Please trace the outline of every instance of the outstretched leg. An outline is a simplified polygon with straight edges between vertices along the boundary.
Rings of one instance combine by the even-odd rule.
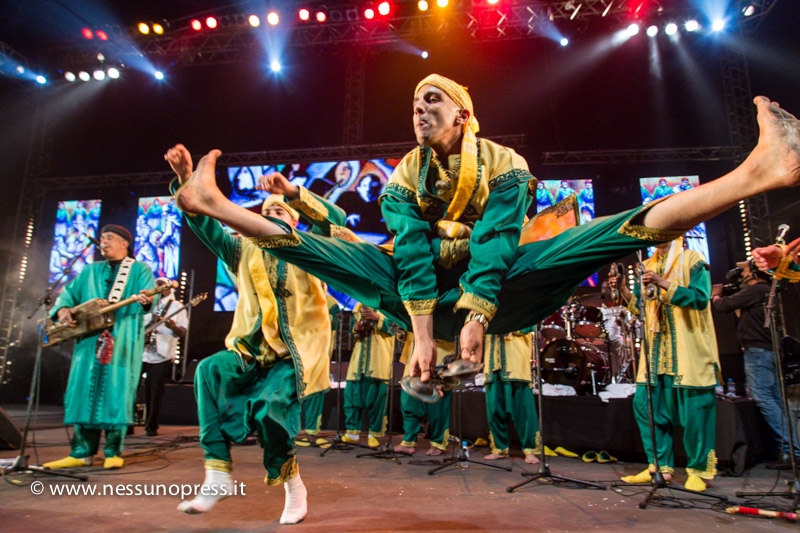
[[[719,214],[744,199],[773,190],[800,185],[800,121],[777,104],[760,95],[753,99],[757,109],[757,118],[759,126],[759,139],[755,148],[741,165],[723,177],[676,195],[671,196],[648,211],[644,219],[646,227],[662,229],[688,229]]]

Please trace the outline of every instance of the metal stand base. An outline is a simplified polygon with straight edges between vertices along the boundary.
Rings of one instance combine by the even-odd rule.
[[[506,492],[510,493],[521,487],[539,479],[547,479],[556,482],[566,482],[578,484],[582,488],[596,488],[602,490],[608,490],[605,485],[553,474],[550,471],[549,467],[545,461],[541,458],[539,472],[536,473],[525,472],[521,475],[530,478],[520,483],[506,488]]]
[[[510,467],[500,465],[487,463],[470,459],[467,454],[467,449],[466,445],[462,444],[459,449],[458,457],[451,457],[442,460],[442,464],[428,471],[428,475],[432,475],[448,467],[456,465],[463,469],[467,469],[469,464],[475,464],[505,470],[509,472],[513,469]]]

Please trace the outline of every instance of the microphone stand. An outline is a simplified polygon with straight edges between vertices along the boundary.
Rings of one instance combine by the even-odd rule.
[[[795,439],[789,402],[784,381],[782,347],[778,337],[778,332],[776,312],[774,304],[777,291],[778,279],[773,277],[771,284],[767,305],[765,309],[765,320],[764,327],[770,329],[771,339],[775,359],[776,375],[779,385],[784,411],[784,423],[787,427],[789,450],[789,456],[792,472],[792,479],[786,482],[789,491],[783,492],[770,491],[766,492],[736,492],[737,497],[758,496],[774,496],[787,498],[792,500],[791,510],[797,509],[800,498],[800,481],[798,477],[798,467],[795,455]],[[782,235],[778,240],[779,245],[782,240]]]
[[[89,479],[89,475],[81,474],[72,474],[56,470],[48,469],[28,464],[28,458],[25,454],[28,433],[30,429],[31,418],[34,402],[38,413],[41,372],[42,349],[47,335],[47,323],[53,303],[52,296],[56,288],[67,275],[72,272],[72,267],[88,248],[96,242],[89,240],[79,254],[75,255],[67,266],[53,283],[46,288],[45,293],[27,319],[33,318],[41,307],[43,311],[43,317],[38,326],[37,345],[33,373],[31,380],[27,410],[20,446],[20,452],[11,467],[6,469],[5,473],[16,472],[31,472],[71,478],[85,481]]]
[[[653,405],[653,395],[651,378],[652,374],[649,349],[647,338],[647,317],[645,313],[645,301],[646,289],[643,279],[644,270],[642,252],[637,250],[637,284],[639,288],[639,297],[637,302],[641,324],[640,352],[643,354],[645,370],[645,384],[647,395],[647,399],[649,430],[653,457],[654,472],[651,478],[651,488],[646,495],[644,500],[637,505],[641,509],[645,509],[656,497],[656,492],[660,489],[668,488],[671,490],[712,497],[724,501],[729,500],[726,496],[703,492],[697,492],[685,488],[668,486],[666,481],[659,468]],[[630,485],[623,482],[615,482],[611,486]]]
[[[540,325],[537,324],[534,333],[532,354],[535,362],[536,370],[536,380],[538,391],[539,431],[540,439],[539,471],[535,473],[533,472],[524,472],[520,475],[530,478],[527,480],[506,488],[506,492],[510,493],[521,487],[539,479],[551,480],[553,482],[568,482],[577,484],[579,488],[595,488],[603,490],[608,490],[605,485],[554,474],[550,470],[545,451],[544,427],[543,392],[543,385],[540,360],[539,335]]]

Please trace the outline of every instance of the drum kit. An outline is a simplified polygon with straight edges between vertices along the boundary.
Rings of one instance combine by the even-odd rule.
[[[592,293],[571,298],[569,302],[541,323],[539,329],[540,338],[539,343],[542,379],[545,383],[572,386],[578,394],[596,394],[610,383],[633,383],[635,379],[635,317],[624,308],[614,304],[606,293]]]

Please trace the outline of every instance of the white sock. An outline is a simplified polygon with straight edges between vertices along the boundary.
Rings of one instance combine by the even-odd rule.
[[[177,508],[178,510],[188,514],[195,514],[208,512],[213,508],[215,504],[233,494],[233,484],[231,474],[227,472],[207,469],[204,482],[199,493],[191,501],[184,501],[179,504]]]
[[[285,493],[285,506],[280,519],[280,524],[296,524],[303,520],[307,513],[307,492],[306,488],[298,474],[284,483]]]

